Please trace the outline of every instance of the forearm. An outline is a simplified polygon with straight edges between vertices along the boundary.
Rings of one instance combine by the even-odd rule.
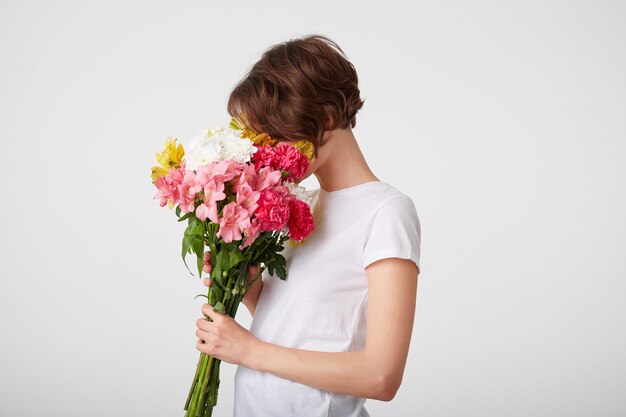
[[[254,288],[254,294],[247,294],[242,300],[242,302],[246,307],[250,313],[251,316],[254,316],[259,297],[263,287],[263,282],[260,278],[259,281]],[[256,289],[258,285],[258,290]]]
[[[255,369],[267,372],[307,385],[332,392],[386,401],[387,396],[386,384],[376,358],[366,351],[336,352],[325,352],[291,348],[258,340],[258,347],[249,365]]]

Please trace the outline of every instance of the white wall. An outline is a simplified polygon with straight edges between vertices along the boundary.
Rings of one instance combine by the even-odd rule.
[[[342,46],[358,70],[365,103],[354,131],[375,174],[413,197],[422,223],[422,262],[415,327],[403,385],[393,402],[366,401],[371,416],[622,416],[626,414],[626,305],[625,301],[626,167],[626,3],[617,1],[333,2],[320,0],[304,6],[285,1],[245,2],[168,1],[120,2],[2,2],[0,9],[0,119],[2,128],[0,268],[0,414],[14,416],[180,416],[197,361],[195,326],[204,286],[188,273],[179,256],[183,226],[155,200],[149,173],[167,134],[186,142],[197,129],[229,121],[224,107],[230,90],[269,45],[308,33],[327,34]],[[234,365],[223,363],[218,417],[231,414]],[[251,318],[244,308],[236,318],[247,327]],[[304,185],[317,186],[313,176]]]

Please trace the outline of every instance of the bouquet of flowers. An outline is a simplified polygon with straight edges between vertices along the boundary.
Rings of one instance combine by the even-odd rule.
[[[188,253],[196,254],[198,277],[202,277],[202,271],[209,271],[212,282],[207,295],[201,294],[216,311],[235,317],[238,307],[246,292],[262,274],[265,269],[282,280],[286,279],[286,261],[281,252],[287,239],[292,246],[302,242],[315,228],[311,210],[312,194],[297,184],[306,171],[314,156],[312,142],[301,140],[294,143],[278,142],[265,133],[257,134],[232,117],[228,127],[212,127],[196,134],[185,149],[175,138],[167,137],[164,151],[156,154],[159,165],[152,168],[152,181],[158,190],[154,198],[159,200],[161,207],[174,208],[179,222],[188,222],[182,241],[182,259],[192,276],[185,259]],[[201,352],[194,378],[185,404],[186,416],[211,416],[217,400],[220,360]],[[252,280],[248,280],[248,268],[255,265],[259,266]],[[205,257],[205,247],[210,249]]]

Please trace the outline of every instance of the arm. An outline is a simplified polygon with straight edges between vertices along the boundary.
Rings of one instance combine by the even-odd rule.
[[[366,346],[363,351],[347,352],[320,352],[286,347],[258,340],[256,354],[251,356],[247,365],[257,370],[269,372],[288,379],[324,390],[366,398],[388,401],[393,399],[400,385],[405,367],[414,320],[418,274],[419,270],[413,261],[400,258],[384,258],[370,264],[366,269],[368,281],[368,294],[367,337]]]
[[[242,300],[242,302],[247,308],[251,316],[255,316],[254,315],[260,294],[263,288],[263,281],[261,277],[255,283],[253,287],[250,288]]]

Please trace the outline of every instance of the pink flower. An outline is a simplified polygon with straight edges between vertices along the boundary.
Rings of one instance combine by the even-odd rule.
[[[264,145],[260,146],[257,146],[257,151],[252,155],[251,160],[257,170],[263,166],[273,166],[274,160],[275,151],[273,146],[269,145]]]
[[[226,198],[224,191],[224,182],[218,182],[217,184],[215,179],[211,179],[204,187],[204,201],[196,208],[196,217],[203,221],[207,218],[216,223],[219,221],[218,214],[217,201],[220,201]]]
[[[184,176],[182,182],[178,186],[179,197],[178,202],[182,213],[187,213],[195,210],[195,201],[196,195],[204,188],[196,180],[196,174],[190,170],[185,170]]]
[[[229,180],[238,176],[239,176],[242,171],[244,167],[249,165],[250,164],[246,163],[239,162],[235,160],[227,160],[228,164],[226,175],[230,176]]]
[[[180,199],[179,185],[183,182],[184,168],[175,169],[171,168],[168,174],[159,178],[154,182],[158,190],[157,194],[152,198],[155,199],[159,198],[161,207],[165,206],[169,200],[173,204],[177,204]]]
[[[309,165],[309,161],[307,157],[294,146],[286,143],[279,143],[275,149],[275,157],[278,161],[278,169],[288,170],[289,174],[285,179],[285,181],[298,182],[307,170]]]
[[[159,199],[159,203],[161,207],[165,206],[169,199],[171,202],[172,196],[172,192],[177,188],[173,184],[172,178],[169,174],[160,177],[155,181],[154,185],[157,187],[158,191],[154,196],[153,199]]]
[[[255,189],[259,191],[263,190],[269,187],[275,186],[281,182],[282,174],[279,170],[274,170],[270,167],[262,167],[258,172],[258,177]]]
[[[250,226],[250,218],[247,209],[238,205],[236,202],[230,202],[223,207],[222,213],[222,217],[219,221],[220,227],[216,235],[224,240],[224,242],[229,243],[235,240],[240,240],[242,237],[241,232],[246,228]]]
[[[250,217],[252,217],[255,211],[258,206],[257,202],[260,197],[260,192],[253,190],[251,186],[247,183],[240,183],[237,188],[236,195],[236,202],[241,206],[247,209]]]
[[[204,201],[208,203],[214,203],[222,200],[226,198],[224,191],[225,185],[223,182],[219,182],[212,178],[204,187]]]
[[[286,226],[290,214],[288,201],[283,194],[285,187],[281,186],[269,187],[261,191],[261,195],[258,201],[259,206],[256,211],[255,214],[259,222],[260,231],[281,230]]]
[[[241,250],[250,245],[254,242],[259,235],[259,231],[258,222],[257,218],[253,218],[249,227],[244,230],[246,237],[245,241],[239,246],[240,251]]]
[[[196,172],[197,182],[203,186],[213,179],[217,182],[227,182],[240,175],[242,169],[244,164],[230,160],[224,161],[216,161],[199,167]]]
[[[238,191],[239,184],[247,184],[255,191],[260,191],[268,187],[276,185],[281,182],[282,174],[280,171],[275,170],[270,167],[263,167],[257,170],[252,164],[243,166],[240,177],[234,180],[232,191]]]
[[[309,164],[308,158],[294,146],[287,143],[282,142],[275,146],[267,145],[259,146],[257,152],[254,153],[251,160],[257,170],[263,167],[269,167],[282,172],[282,170],[288,173],[284,180],[288,181],[297,182],[301,179],[308,168]]]
[[[231,182],[231,190],[234,192],[238,192],[240,186],[249,186],[254,189],[257,181],[258,175],[255,170],[254,166],[246,164],[242,168],[241,174]]]
[[[296,199],[297,197],[293,194],[292,194],[287,186],[281,185],[276,185],[272,187],[273,190],[283,197],[286,201],[292,199]]]

